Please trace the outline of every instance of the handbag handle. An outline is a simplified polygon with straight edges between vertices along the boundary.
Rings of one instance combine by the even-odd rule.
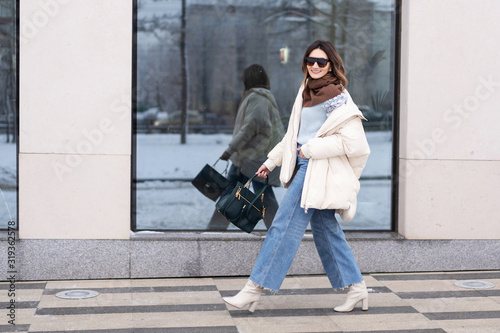
[[[255,198],[251,203],[252,206],[258,198],[261,198],[261,202],[263,201],[264,197],[264,191],[270,186],[267,176],[266,178],[266,182],[264,187],[257,193],[255,193]],[[246,188],[248,187],[251,182],[257,175],[256,173],[255,175],[250,178],[244,186]]]
[[[266,182],[264,187],[257,193],[255,193],[255,197],[254,200],[252,200],[250,204],[246,209],[247,212],[253,207],[255,203],[260,197],[261,202],[263,202],[264,198],[264,191],[270,186],[269,181],[267,176],[266,178]],[[257,175],[256,173],[255,175],[250,178],[244,186],[244,187],[248,187],[251,182]],[[264,218],[265,211],[265,207],[263,207],[263,209],[261,213],[261,217]]]
[[[229,160],[227,160],[226,166],[223,172],[222,172],[227,178],[227,174],[229,165]],[[215,170],[215,165],[222,159],[218,158],[214,164],[212,166]]]
[[[257,175],[258,174],[254,174],[245,184],[244,186],[245,188],[248,187],[251,182]],[[261,192],[263,192],[269,185],[269,181],[268,177],[266,177],[266,181],[265,186]]]

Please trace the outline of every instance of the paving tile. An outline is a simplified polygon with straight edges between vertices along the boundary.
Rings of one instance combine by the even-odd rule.
[[[460,280],[481,280],[500,279],[500,271],[477,271],[473,272],[446,272],[445,274],[449,276],[451,276],[455,279]]]
[[[391,330],[427,329],[439,328],[440,326],[432,322],[422,315],[418,313],[409,313],[407,314],[381,314],[371,315],[363,314],[352,316],[335,316],[332,320],[344,331],[381,331],[385,332]]]
[[[136,306],[132,305],[112,306],[101,306],[79,307],[61,307],[37,308],[35,315],[38,316],[57,316],[80,315],[116,314],[126,313],[132,315],[139,313],[141,314],[148,313],[162,313],[185,312],[207,312],[220,311],[225,309],[224,304],[186,304],[184,305],[144,305]]]
[[[148,294],[144,293],[132,294],[132,298],[144,304],[149,301],[152,304],[193,304],[216,303],[222,303],[223,302],[221,297],[219,291],[199,291],[195,292],[172,292],[170,293],[166,292],[152,293]]]
[[[114,305],[124,304],[122,305],[130,304],[132,299],[130,294],[112,294],[110,295],[99,295],[95,297],[91,298],[83,299],[64,299],[57,297],[54,295],[44,295],[38,304],[38,308],[64,307],[68,308],[83,307],[98,306],[111,305],[116,304]]]
[[[474,311],[500,311],[500,304],[489,298],[485,297],[471,297],[469,298],[450,298],[428,299],[410,299],[406,300],[409,304],[422,313],[427,312],[451,312]]]
[[[36,309],[36,308],[21,309],[17,308],[15,314],[15,322],[16,326],[19,325],[27,325],[31,323],[31,320],[35,313]],[[8,320],[12,319],[7,315],[10,314],[9,310],[5,309],[1,308],[3,309],[0,309],[0,316],[1,320],[0,324],[4,325],[8,325]],[[0,332],[4,332],[2,331],[0,330]]]
[[[4,302],[0,302],[0,309],[5,310],[3,309],[7,309],[10,311],[14,311],[17,309],[36,308],[39,302],[37,301],[20,301],[14,300],[14,302],[8,302],[10,301]]]
[[[377,332],[384,333],[446,333],[446,331],[441,328],[423,328],[421,329],[413,329],[393,330],[388,330],[384,329],[380,330],[361,331],[355,330],[357,331],[345,331],[345,333],[353,332],[360,333],[373,333]]]
[[[21,290],[38,289],[44,289],[46,284],[45,282],[24,282],[16,281],[16,282],[15,286],[17,291]],[[0,290],[7,290],[11,288],[11,284],[8,282],[0,282]]]
[[[369,307],[383,307],[396,306],[394,307],[401,306],[406,306],[411,305],[407,301],[402,299],[393,293],[370,293],[368,298],[369,302]],[[345,301],[346,296],[343,296],[340,300]]]
[[[87,330],[104,330],[104,332],[114,329],[168,327],[187,327],[234,326],[234,322],[230,317],[227,311],[211,311],[209,312],[180,312],[170,313],[110,314],[76,315],[54,316],[36,316],[34,321],[30,328],[30,332],[71,331],[76,331],[81,332]]]
[[[136,305],[158,305],[191,304],[216,303],[222,303],[219,291],[200,291],[198,292],[180,292],[138,293],[131,293],[101,294],[92,298],[78,300],[76,299],[62,299],[52,295],[44,295],[38,306],[41,308],[54,307],[78,307],[101,306],[113,306]]]
[[[414,308],[408,306],[404,307],[396,307],[392,306],[390,307],[373,307],[366,311],[362,311],[360,307],[356,307],[352,312],[342,313],[335,312],[330,308],[304,308],[282,309],[261,309],[257,310],[251,315],[253,318],[260,317],[299,317],[322,316],[345,316],[370,315],[389,314],[412,313],[418,313]],[[248,317],[250,314],[245,310],[234,310],[230,312],[232,317],[235,318]]]
[[[400,298],[405,299],[421,299],[454,298],[463,298],[484,297],[488,297],[477,290],[459,290],[457,291],[437,291],[415,292],[398,292],[397,294]]]
[[[178,292],[187,292],[210,291],[214,291],[218,289],[213,285],[199,285],[197,286],[165,286],[133,287],[129,286],[129,287],[102,288],[90,288],[84,290],[90,290],[98,292],[99,294],[122,293],[146,293],[169,292],[173,293]],[[55,295],[60,292],[73,290],[77,290],[80,288],[68,288],[66,289],[45,289],[43,293],[45,295]]]
[[[471,320],[480,319],[496,319],[500,320],[500,311],[472,311],[468,311],[456,312],[450,312],[428,313],[422,313],[431,320],[454,320],[473,319]]]
[[[368,275],[364,275],[363,277],[368,288],[369,287],[379,287],[386,286],[382,283],[384,282],[379,281],[372,276]]]
[[[376,279],[380,281],[397,280],[473,280],[496,279],[500,279],[500,272],[496,271],[479,271],[475,272],[438,272],[408,273],[382,274],[373,274],[372,276]]]
[[[492,297],[487,297],[490,299],[500,304],[500,296],[494,296]]]
[[[43,292],[43,289],[16,289],[14,298],[16,302],[36,302],[40,300],[42,296]],[[4,298],[3,296],[1,299],[3,303],[3,301],[8,301],[9,297]],[[7,297],[7,294],[3,294],[6,295]]]
[[[129,314],[115,314],[113,315],[75,315],[57,316],[41,315],[34,316],[30,328],[30,332],[38,332],[65,331],[65,332],[78,330],[80,332],[86,330],[126,329],[134,327],[133,317]]]
[[[444,329],[448,333],[498,333],[500,325],[500,318],[498,319],[487,319],[465,320],[454,320],[436,321],[435,324]]]
[[[303,333],[310,332],[340,332],[342,331],[331,318],[325,317],[318,317],[313,316],[309,317],[289,317],[275,318],[277,317],[240,318],[234,319],[236,325],[239,333],[253,333],[257,332],[262,333],[272,333],[299,332]]]
[[[491,297],[500,296],[500,290],[498,289],[481,289],[483,290],[478,290],[478,291],[481,295],[482,296]]]
[[[46,289],[83,289],[106,288],[131,287],[131,280],[120,279],[118,280],[79,280],[57,281],[51,281],[47,282]]]
[[[155,327],[199,327],[222,326],[235,326],[234,320],[229,315],[228,311],[211,311],[209,312],[188,312],[166,313],[151,313],[141,314],[141,316],[134,316],[133,320],[135,327],[142,327],[146,328]]]
[[[245,285],[248,280],[247,276],[246,278],[218,278],[214,279],[214,283],[218,290],[222,291],[225,290],[241,290]]]
[[[27,333],[29,328],[29,325],[21,325],[18,324],[14,325],[0,325],[0,332],[7,333]]]
[[[332,288],[331,284],[326,276],[291,276],[290,278],[286,278],[281,287],[281,289],[292,289],[311,288],[315,287],[316,288]]]
[[[215,285],[214,279],[210,278],[170,278],[166,279],[143,279],[131,280],[130,285],[133,287],[149,287],[170,286],[188,286],[211,285]]]
[[[408,273],[403,272],[399,273],[377,273],[371,274],[371,276],[378,280],[382,281],[391,280],[422,279],[430,279],[429,275],[430,276],[443,275],[447,273],[445,272],[412,272]]]
[[[66,331],[50,331],[50,333],[64,333],[68,332],[89,333],[238,333],[237,327],[233,326],[215,326],[191,327],[188,326],[184,327],[174,327],[176,328],[168,327],[140,328],[109,329],[86,330]]]
[[[454,285],[455,280],[406,280],[404,281],[383,281],[384,285],[392,291],[397,293],[400,292],[422,292],[445,291],[462,291],[465,289]]]

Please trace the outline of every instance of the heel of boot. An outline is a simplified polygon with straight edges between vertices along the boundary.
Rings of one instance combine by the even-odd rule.
[[[363,311],[367,311],[368,309],[368,298],[364,298],[362,301],[362,309]]]
[[[252,313],[255,311],[257,304],[257,302],[254,302],[250,303],[248,310],[251,314]]]

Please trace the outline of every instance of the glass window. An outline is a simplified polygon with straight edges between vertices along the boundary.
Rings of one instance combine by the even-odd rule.
[[[206,230],[214,212],[214,202],[205,197],[192,186],[191,181],[206,163],[213,165],[226,149],[233,136],[235,121],[243,90],[242,73],[249,65],[258,64],[264,68],[270,78],[270,90],[276,100],[280,119],[285,129],[297,91],[302,80],[301,61],[307,46],[317,39],[331,40],[343,58],[349,82],[347,89],[369,121],[364,123],[372,153],[362,176],[357,213],[353,221],[342,225],[344,229],[365,230],[389,230],[391,226],[392,143],[393,139],[392,118],[394,111],[395,25],[395,0],[314,0],[310,1],[260,0],[251,1],[233,0],[187,0],[173,1],[138,0],[137,5],[136,91],[135,160],[134,184],[135,188],[135,230]],[[277,186],[273,190],[279,203],[286,189]],[[226,162],[220,161],[215,166],[221,172],[226,168]],[[266,230],[262,220],[255,229]]]
[[[13,227],[17,220],[17,118],[17,66],[16,61],[17,51],[16,36],[16,22],[17,2],[13,0],[0,0],[0,157],[0,229],[7,229],[7,227]]]

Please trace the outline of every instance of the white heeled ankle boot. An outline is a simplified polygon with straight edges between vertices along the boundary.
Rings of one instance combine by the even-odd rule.
[[[239,309],[243,308],[244,306],[249,305],[248,311],[252,313],[254,312],[256,307],[257,303],[260,299],[263,288],[250,280],[249,279],[244,288],[236,295],[232,297],[228,297],[222,298],[226,303]]]
[[[362,281],[360,282],[349,286],[349,290],[347,294],[347,298],[344,304],[334,308],[334,311],[339,312],[348,312],[352,311],[357,304],[362,300],[362,310],[367,312],[368,308],[368,294],[365,283],[366,282]]]

